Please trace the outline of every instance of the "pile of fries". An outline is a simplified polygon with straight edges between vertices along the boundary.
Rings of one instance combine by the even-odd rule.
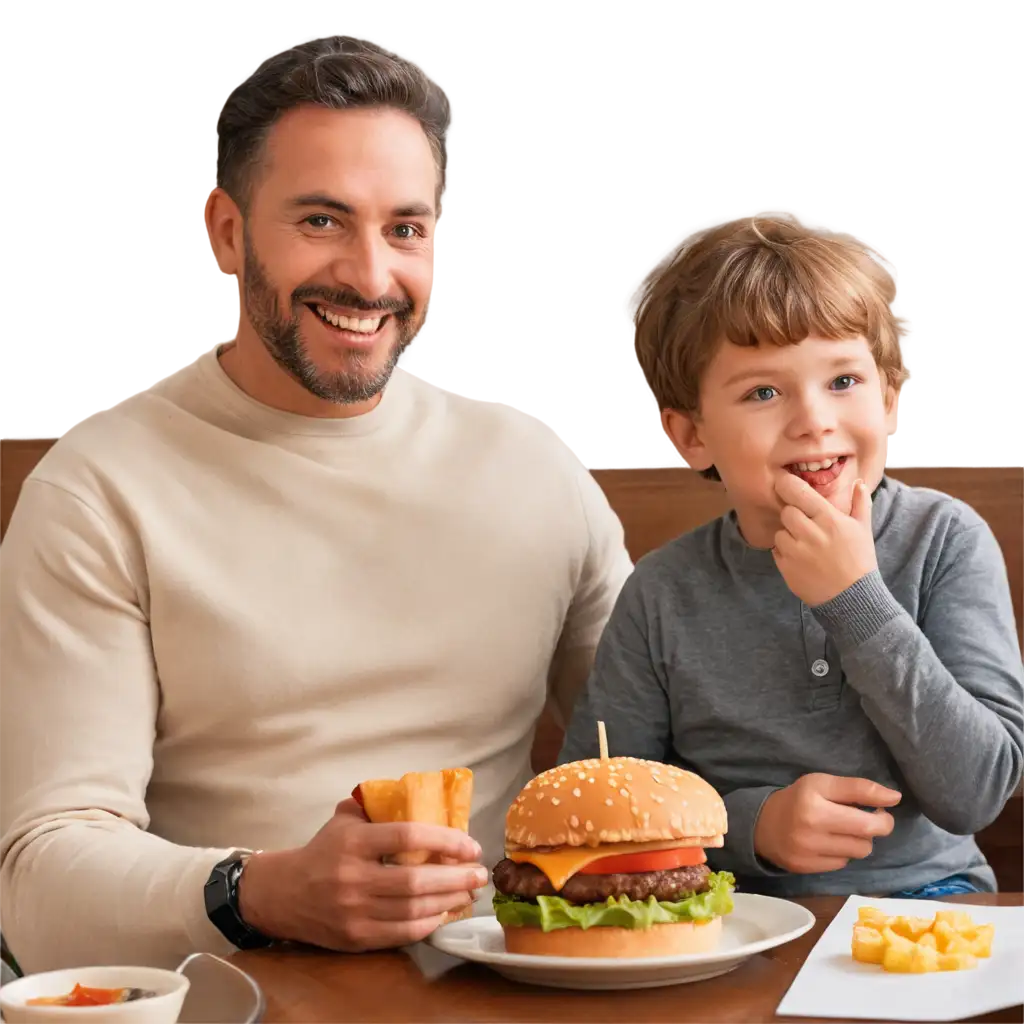
[[[857,961],[881,965],[884,970],[897,973],[920,973],[971,969],[977,967],[977,959],[990,957],[995,925],[974,923],[968,913],[960,911],[938,911],[932,919],[908,916],[890,916],[875,907],[860,907],[852,938],[852,956]]]

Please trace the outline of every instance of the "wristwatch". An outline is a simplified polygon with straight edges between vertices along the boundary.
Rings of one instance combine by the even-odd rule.
[[[204,887],[204,900],[208,918],[231,943],[241,949],[256,949],[269,947],[275,940],[253,928],[244,921],[239,910],[238,897],[238,882],[250,853],[234,853],[214,866]]]

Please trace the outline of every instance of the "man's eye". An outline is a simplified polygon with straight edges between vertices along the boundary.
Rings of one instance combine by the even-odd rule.
[[[843,375],[836,378],[832,383],[832,389],[841,391],[851,389],[856,383],[856,379],[849,375]]]
[[[758,402],[765,402],[770,400],[777,392],[773,387],[767,386],[763,386],[755,389],[748,395],[748,399]]]
[[[421,234],[418,228],[412,224],[399,224],[394,229],[401,240],[410,240],[415,238]]]
[[[315,214],[306,218],[306,223],[315,228],[322,230],[331,226],[334,222],[333,218],[328,215],[322,214]]]

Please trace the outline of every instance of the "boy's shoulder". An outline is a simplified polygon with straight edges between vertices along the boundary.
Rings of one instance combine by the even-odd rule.
[[[932,488],[909,485],[886,475],[881,485],[886,491],[887,502],[882,522],[876,524],[876,541],[902,540],[912,546],[942,546],[955,542],[964,535],[979,530],[991,534],[990,527],[983,517],[967,502]]]

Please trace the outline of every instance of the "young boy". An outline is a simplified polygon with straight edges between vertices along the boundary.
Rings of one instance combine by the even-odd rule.
[[[611,753],[674,763],[702,775],[725,797],[729,826],[723,849],[708,851],[712,869],[733,871],[744,889],[775,895],[848,894],[922,896],[995,889],[995,878],[972,836],[998,816],[1022,774],[1022,667],[1004,561],[988,526],[968,505],[938,492],[906,486],[884,475],[888,436],[895,432],[900,389],[907,376],[900,354],[901,325],[891,311],[894,281],[866,247],[851,237],[808,229],[790,217],[773,217],[727,223],[689,238],[645,283],[636,317],[636,350],[669,437],[689,465],[725,485],[733,511],[643,557],[623,589],[567,732],[560,762],[597,756],[597,720],[604,720]]]

